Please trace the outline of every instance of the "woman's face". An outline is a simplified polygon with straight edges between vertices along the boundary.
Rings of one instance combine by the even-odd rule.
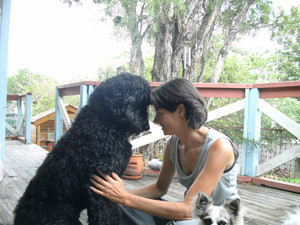
[[[178,118],[176,115],[177,110],[176,110],[173,112],[171,112],[165,109],[161,108],[156,110],[156,115],[154,119],[154,123],[158,124],[161,126],[163,131],[165,135],[171,135],[176,133],[176,126],[178,123]]]

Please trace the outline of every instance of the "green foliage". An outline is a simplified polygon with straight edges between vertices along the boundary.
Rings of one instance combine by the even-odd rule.
[[[274,25],[272,28],[272,36],[273,40],[277,41],[284,48],[277,51],[278,61],[278,70],[282,75],[282,81],[299,80],[300,78],[300,67],[299,69],[300,61],[300,15],[299,6],[297,7],[292,7],[290,14],[285,14],[284,10],[280,11],[278,16],[275,18]]]
[[[261,55],[255,55],[245,56],[234,54],[227,57],[220,80],[220,83],[247,83],[245,84],[268,82],[277,82],[283,80],[277,70],[277,60],[276,56],[264,57]],[[210,122],[206,125],[216,128],[233,139],[235,143],[241,144],[244,140],[243,137],[244,115],[244,110],[232,114]],[[262,117],[262,125],[261,140],[262,144],[261,147],[269,149],[271,144],[282,145],[283,141],[290,141],[296,138],[268,117],[263,114]],[[295,98],[274,98],[269,99],[263,99],[276,108],[297,123],[300,123],[300,102]],[[210,105],[209,111],[222,107],[238,100],[239,99],[235,99],[213,98]],[[210,64],[210,61],[205,62]]]
[[[272,6],[272,0],[256,0],[254,4],[250,8],[247,14],[245,19],[242,23],[239,33],[241,34],[249,32],[254,32],[262,26],[269,25],[270,21],[273,16],[273,12],[274,10]],[[221,26],[224,32],[225,32],[232,22],[232,18],[234,18],[239,12],[242,6],[244,0],[228,0],[226,1],[221,1],[222,7],[223,8],[222,12],[222,16],[220,16],[218,22]]]
[[[154,59],[154,55],[153,54],[149,56],[150,57],[145,58],[145,67],[144,78],[149,81],[151,81],[151,73],[153,66]]]
[[[65,96],[64,98],[64,102],[65,104],[69,104],[75,106],[79,106],[80,102],[80,95],[75,95],[71,96]]]
[[[8,77],[8,93],[23,93],[32,92],[32,100],[33,110],[32,115],[35,115],[46,110],[55,107],[55,87],[57,86],[57,82],[52,79],[42,75],[34,73],[30,73],[28,69],[19,70],[19,73],[11,77]]]
[[[286,182],[292,183],[295,184],[300,184],[300,178],[299,177],[291,178],[284,178],[280,177],[279,180]]]
[[[98,70],[98,79],[101,81],[116,75],[117,73],[122,72],[129,71],[129,64],[128,62],[129,54],[128,52],[124,52],[117,56],[111,58],[110,63],[105,67],[100,67]]]
[[[271,22],[271,20],[274,16],[274,9],[272,4],[273,4],[271,0],[256,0],[255,2],[250,9],[250,10],[244,22],[243,23],[242,29],[245,31],[249,31],[254,29],[254,30],[266,25],[269,25]]]
[[[98,77],[100,81],[102,81],[115,75],[116,75],[117,71],[116,73],[116,69],[111,66],[106,66],[106,68],[102,68],[102,67],[98,69]]]
[[[53,79],[46,76],[35,73],[31,73],[28,69],[21,69],[18,73],[11,77],[8,77],[8,94],[23,94],[28,92],[32,93],[32,114],[33,116],[47,110],[55,107],[56,86],[59,86],[58,82]],[[68,96],[64,98],[64,103],[74,105],[74,106],[79,105],[79,96]]]
[[[244,117],[244,110],[242,110],[223,117],[209,122],[205,125],[214,128],[222,132],[228,136],[237,144],[247,143],[255,145],[255,146],[260,145],[260,147],[271,151],[273,150],[272,146],[276,145],[278,146],[282,146],[286,143],[289,143],[297,138],[294,136],[285,129],[264,114],[262,114],[261,125],[261,141],[252,140],[248,140],[243,138]],[[276,98],[272,99],[263,99],[271,105],[276,108],[287,116],[292,120],[299,124],[300,122],[300,105],[299,101],[295,98]],[[216,109],[234,102],[241,99],[217,98],[213,98],[210,107],[209,111]]]
[[[277,65],[278,71],[281,75],[281,80],[279,81],[296,81],[300,80],[300,66],[299,68],[300,60],[300,56],[296,55],[291,55],[287,53],[280,52],[279,51],[277,56],[278,58],[278,63]]]
[[[300,102],[295,98],[274,98],[269,99],[263,99],[267,102],[295,122],[299,124],[300,124]],[[284,128],[283,128],[268,117],[263,114],[262,117],[262,128],[267,128],[277,130],[277,136],[281,136],[281,138],[274,138],[276,134],[267,134],[268,131],[265,132],[266,140],[271,143],[278,143],[280,146],[280,141],[285,140],[285,141],[289,141],[296,138],[293,135],[288,132],[286,132]],[[285,131],[285,133],[282,132]]]
[[[244,56],[235,54],[235,55],[228,56],[225,62],[220,80],[220,83],[255,83],[272,82],[276,82],[280,81],[280,75],[278,74],[276,56],[269,56],[271,57],[261,55],[257,55],[253,54]]]
[[[252,80],[253,82],[252,76],[249,72],[249,66],[248,59],[246,58],[242,58],[237,55],[232,55],[234,56],[229,56],[224,64],[223,71],[220,78],[220,83],[251,83]]]
[[[171,17],[173,16],[173,14],[170,14],[171,4],[173,7],[174,11],[174,15],[180,14],[185,13],[186,7],[186,3],[187,5],[188,1],[174,0],[167,0],[163,1],[159,0],[148,0],[144,2],[148,3],[146,5],[147,10],[149,13],[151,17],[154,21],[158,19],[159,15],[162,13],[161,10],[162,8],[167,10],[165,13]]]
[[[239,58],[235,55],[228,57],[225,63],[220,82],[223,83],[245,83],[274,82],[280,81],[280,75],[276,71],[276,57],[272,56],[268,58],[257,55],[245,56]],[[239,143],[243,142],[243,131],[242,131],[244,120],[244,111],[240,111],[214,121],[209,122],[209,126],[213,127],[217,127],[223,132],[233,139],[235,143]],[[262,117],[262,126],[261,141],[265,144],[260,147],[269,148],[271,144],[282,145],[282,141],[290,141],[296,138],[288,132],[283,132],[285,129],[263,114]],[[300,123],[300,102],[295,98],[274,98],[269,99],[263,99],[276,108],[297,123]],[[210,111],[217,108],[227,105],[238,100],[236,99],[227,99],[213,98],[210,105]]]
[[[225,116],[207,123],[206,126],[215,128],[216,129],[221,132],[222,132],[232,139],[236,144],[242,144],[243,142],[243,134],[244,114],[244,110],[242,110],[226,116]],[[209,111],[228,105],[237,101],[241,100],[242,99],[221,98],[213,98],[210,105]]]
[[[124,52],[118,56],[114,57],[111,59],[111,63],[105,67],[102,67],[98,69],[98,79],[100,80],[104,80],[108,78],[116,75],[117,73],[122,72],[129,71],[130,64],[126,62],[129,54],[128,52]],[[154,58],[153,54],[146,58],[145,59],[145,69],[144,78],[149,81],[151,81],[151,72],[153,65]]]
[[[299,34],[300,28],[300,18],[299,7],[293,7],[290,14],[286,15],[282,9],[279,14],[275,14],[275,12],[270,1],[266,0],[267,1],[259,1],[252,6],[250,11],[247,15],[246,24],[242,29],[245,31],[249,30],[249,27],[258,28],[261,26],[270,26],[272,29],[273,40],[275,40],[283,47],[272,55],[264,54],[260,55],[256,54],[249,54],[246,52],[242,52],[238,49],[232,48],[231,51],[232,51],[226,59],[219,82],[222,83],[251,83],[274,82],[300,80],[300,38]],[[224,38],[222,34],[218,34],[212,36],[211,47],[205,57],[205,65],[202,82],[210,82],[211,78],[217,58],[217,53],[223,43]],[[232,15],[234,7],[228,7],[224,12],[221,23],[225,27],[229,25],[230,18]],[[235,7],[239,7],[240,1],[235,1]]]

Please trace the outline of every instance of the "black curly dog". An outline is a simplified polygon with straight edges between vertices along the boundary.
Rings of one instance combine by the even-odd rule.
[[[17,205],[15,209],[14,225],[74,225],[81,224],[79,220],[80,214],[83,209],[87,209],[89,224],[98,225],[122,225],[118,205],[90,191],[90,177],[98,169],[107,174],[114,172],[121,176],[125,170],[131,156],[131,145],[128,141],[129,136],[149,129],[148,114],[147,109],[150,103],[150,88],[148,82],[141,77],[127,73],[122,73],[99,84],[90,97],[87,105],[83,107],[70,128],[57,143],[37,171]]]

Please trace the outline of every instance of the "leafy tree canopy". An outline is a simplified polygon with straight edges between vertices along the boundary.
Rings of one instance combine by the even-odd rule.
[[[32,92],[32,98],[33,110],[32,114],[35,115],[48,109],[55,107],[55,88],[57,85],[56,81],[48,77],[36,73],[32,73],[27,69],[21,69],[18,74],[8,78],[8,93],[23,93]]]
[[[55,107],[55,96],[56,86],[60,84],[55,80],[46,76],[39,74],[35,73],[31,73],[28,69],[21,69],[18,73],[11,77],[8,77],[8,94],[15,94],[31,92],[32,94],[32,102],[33,108],[32,114],[33,116],[49,109]],[[78,96],[73,96],[66,99],[65,103],[68,103],[74,105],[78,105],[79,99],[78,101]]]
[[[277,53],[278,72],[282,74],[282,81],[300,80],[300,15],[299,6],[297,7],[292,7],[289,14],[285,14],[284,10],[279,11],[279,16],[275,17],[274,25],[272,28],[272,39],[279,43],[282,47],[282,49],[278,49]]]

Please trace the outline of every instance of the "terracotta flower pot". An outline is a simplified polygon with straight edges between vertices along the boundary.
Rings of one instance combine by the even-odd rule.
[[[144,166],[143,155],[144,154],[139,154],[135,155],[132,155],[128,165],[124,173],[123,178],[126,179],[140,179],[142,176],[142,171]]]

